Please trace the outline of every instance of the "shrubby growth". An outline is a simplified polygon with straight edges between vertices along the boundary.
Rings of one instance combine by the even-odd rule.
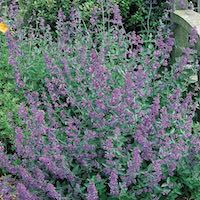
[[[173,35],[169,32],[163,37],[161,26],[153,42],[145,43],[141,37],[134,32],[126,33],[123,27],[122,20],[118,6],[109,3],[94,10],[88,28],[81,19],[81,13],[74,9],[71,10],[70,20],[66,20],[65,14],[61,10],[58,15],[57,28],[58,37],[56,41],[52,39],[49,29],[41,22],[39,30],[31,30],[29,39],[22,36],[23,30],[16,31],[17,35],[7,34],[7,38],[9,50],[9,63],[13,66],[17,85],[19,90],[23,90],[26,100],[20,106],[18,113],[20,119],[20,125],[16,126],[15,153],[11,155],[6,152],[2,143],[0,150],[0,166],[18,179],[17,192],[19,200],[54,199],[85,199],[89,200],[106,199],[110,200],[119,199],[127,200],[144,199],[176,199],[181,193],[182,186],[178,182],[175,175],[181,159],[190,159],[191,154],[199,152],[199,138],[192,133],[193,118],[196,110],[195,96],[197,87],[194,87],[194,91],[188,92],[189,79],[197,72],[197,60],[193,48],[198,38],[194,29],[190,37],[190,47],[183,49],[183,55],[174,64],[170,63],[170,56],[174,43]],[[37,74],[42,80],[33,80]],[[31,61],[31,56],[35,62]]]
[[[18,107],[22,98],[20,97],[20,93],[16,93],[16,89],[15,78],[13,77],[12,66],[8,65],[8,52],[5,38],[1,34],[0,39],[0,58],[1,56],[0,65],[0,92],[1,90],[0,97],[0,128],[1,132],[0,136],[0,140],[9,148],[11,141],[13,141],[13,132],[11,124],[9,122],[9,116],[12,112],[13,118],[15,118],[15,122],[17,122],[17,113]]]
[[[71,7],[74,6],[82,11],[83,18],[87,23],[94,7],[98,5],[100,7],[101,2],[107,2],[107,0],[61,0],[63,1],[57,0],[5,0],[0,2],[0,11],[4,16],[9,15],[10,9],[9,11],[9,6],[12,1],[16,2],[19,6],[19,11],[21,16],[24,20],[24,25],[27,26],[31,22],[33,26],[37,26],[37,22],[38,18],[43,18],[47,24],[49,24],[54,31],[57,19],[57,14],[60,9],[62,9],[67,17],[69,16]],[[149,28],[151,32],[155,31],[159,23],[159,19],[163,16],[163,11],[166,7],[166,1],[156,0],[152,0],[148,1],[144,0],[112,0],[112,2],[117,4],[120,8],[123,19],[124,25],[127,30],[132,30],[147,31]]]

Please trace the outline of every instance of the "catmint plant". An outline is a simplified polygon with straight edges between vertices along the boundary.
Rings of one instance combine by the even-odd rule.
[[[86,26],[79,11],[72,9],[69,21],[61,10],[58,15],[57,30],[57,38],[45,37],[50,34],[49,28],[42,36],[33,31],[31,42],[36,42],[41,61],[44,79],[38,83],[37,88],[28,86],[32,70],[38,64],[25,63],[30,59],[22,47],[29,45],[30,38],[21,39],[8,34],[7,38],[10,55],[10,63],[13,67],[18,88],[24,91],[25,100],[20,106],[18,115],[22,122],[15,129],[16,135],[14,155],[6,154],[2,144],[0,150],[0,167],[17,178],[17,194],[20,199],[73,199],[85,199],[89,200],[106,199],[157,199],[162,198],[174,191],[171,187],[166,193],[162,186],[175,173],[180,160],[188,151],[192,136],[192,121],[197,106],[194,100],[194,92],[187,92],[190,76],[197,72],[196,58],[193,46],[196,41],[195,31],[190,36],[191,47],[183,50],[183,55],[172,65],[170,57],[174,44],[173,34],[169,31],[164,35],[161,28],[151,44],[146,44],[141,37],[134,32],[126,33],[121,20],[119,8],[110,3],[106,4],[101,3],[103,7],[94,10],[89,28]]]

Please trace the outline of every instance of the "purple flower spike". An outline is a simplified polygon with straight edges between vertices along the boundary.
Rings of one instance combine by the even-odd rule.
[[[19,200],[38,200],[38,198],[35,198],[28,190],[25,186],[26,185],[24,185],[20,183],[17,185],[17,196]]]
[[[98,193],[96,189],[95,184],[92,182],[90,182],[88,187],[87,190],[87,200],[98,200],[99,198],[98,197]]]
[[[118,196],[119,194],[118,178],[118,176],[115,170],[113,170],[110,175],[109,180],[110,193],[114,196]]]

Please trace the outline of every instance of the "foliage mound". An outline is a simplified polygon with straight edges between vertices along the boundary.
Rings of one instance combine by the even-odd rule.
[[[18,5],[19,9],[20,16],[24,19],[24,25],[29,27],[30,20],[33,26],[37,26],[38,18],[43,18],[47,24],[51,26],[54,31],[57,19],[57,14],[61,8],[63,10],[66,16],[69,16],[72,7],[74,6],[82,11],[84,20],[88,22],[90,16],[92,11],[96,6],[100,7],[102,2],[108,2],[108,0],[5,0],[0,3],[1,6],[0,11],[4,16],[10,16],[10,12],[16,8],[16,4]],[[112,0],[112,2],[117,4],[120,8],[126,30],[132,30],[143,31],[148,32],[146,31],[154,32],[159,23],[159,19],[163,16],[163,11],[167,5],[167,1],[157,0],[152,0],[148,1],[144,0]]]
[[[4,36],[0,35],[0,54],[1,58],[0,63],[0,91],[1,89],[0,98],[0,129],[1,133],[0,135],[0,139],[3,143],[7,145],[7,148],[9,148],[11,143],[12,140],[13,142],[13,132],[14,134],[13,128],[10,123],[9,120],[11,114],[14,119],[15,117],[15,122],[17,122],[17,113],[18,107],[22,98],[20,97],[20,93],[16,93],[16,87],[15,78],[13,77],[13,73],[11,65],[8,64],[8,51],[6,43],[6,39]]]
[[[199,138],[192,132],[193,118],[195,114],[196,106],[195,100],[196,91],[188,92],[188,86],[191,81],[191,77],[197,73],[197,60],[196,53],[193,48],[198,37],[194,29],[190,36],[190,47],[183,49],[183,54],[174,64],[170,64],[170,56],[174,43],[173,35],[168,31],[164,36],[162,26],[158,29],[158,33],[153,41],[146,43],[134,32],[126,33],[123,27],[122,20],[118,6],[111,4],[102,4],[101,9],[94,10],[88,27],[84,22],[79,11],[72,10],[69,21],[61,10],[58,15],[57,28],[58,38],[53,40],[47,27],[41,22],[39,30],[31,30],[29,39],[22,36],[23,30],[18,31],[14,37],[11,32],[6,35],[9,49],[9,62],[14,70],[18,89],[23,90],[26,100],[20,105],[18,113],[20,124],[15,126],[16,137],[15,142],[15,152],[11,154],[7,153],[2,143],[0,149],[0,167],[18,179],[17,190],[18,199],[22,200],[53,199],[71,199],[104,200],[167,199],[172,200],[181,195],[182,187],[176,176],[177,170],[182,159],[190,159],[191,155],[199,152]],[[31,56],[36,62],[31,63]],[[31,48],[31,55],[27,50]]]

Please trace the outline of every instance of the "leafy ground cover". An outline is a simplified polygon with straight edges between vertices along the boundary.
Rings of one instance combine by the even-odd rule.
[[[0,38],[0,45],[1,43],[0,50],[0,54],[1,58],[0,63],[0,91],[1,89],[0,98],[0,132],[1,130],[0,138],[3,143],[9,148],[10,145],[13,140],[14,132],[9,119],[9,113],[13,115],[13,119],[17,120],[17,111],[21,97],[20,92],[16,94],[16,87],[15,80],[11,65],[8,64],[8,50],[6,42],[6,38],[1,33]]]
[[[87,26],[78,10],[72,8],[69,20],[61,10],[58,15],[56,26],[57,38],[53,37],[49,26],[41,18],[37,29],[29,27],[28,33],[20,25],[12,28],[4,37],[1,49],[4,56],[2,69],[11,76],[11,81],[7,82],[7,76],[2,76],[2,80],[11,85],[5,85],[10,93],[9,99],[4,101],[6,106],[4,116],[14,107],[19,107],[17,114],[18,120],[10,119],[13,125],[5,128],[7,135],[15,131],[12,150],[8,149],[6,139],[1,139],[0,152],[0,167],[3,175],[10,175],[0,180],[0,191],[5,198],[9,199],[12,192],[19,200],[56,199],[66,198],[73,200],[85,199],[90,200],[106,200],[167,199],[188,198],[199,199],[199,125],[195,117],[198,106],[198,93],[199,87],[195,81],[191,87],[191,77],[195,75],[199,67],[195,47],[197,39],[196,31],[192,30],[189,41],[190,47],[183,49],[183,55],[172,64],[170,57],[174,44],[174,40],[171,31],[161,24],[158,28],[156,36],[145,42],[142,37],[133,32],[127,33],[124,29],[119,7],[111,3],[101,4],[100,8],[96,7]],[[1,98],[8,98],[5,91]],[[14,78],[16,83],[12,82]]]

